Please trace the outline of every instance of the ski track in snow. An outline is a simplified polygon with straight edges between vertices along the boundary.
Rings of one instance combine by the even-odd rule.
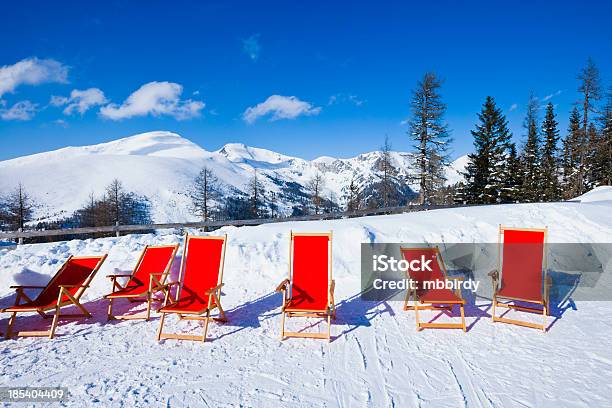
[[[368,302],[360,300],[360,242],[496,242],[498,224],[536,227],[549,225],[551,242],[612,242],[612,205],[596,203],[535,204],[453,209],[399,215],[221,229],[213,234],[228,233],[228,243],[222,300],[230,321],[226,324],[211,323],[208,343],[157,341],[158,315],[150,321],[105,321],[107,303],[100,298],[111,289],[106,274],[130,271],[144,245],[182,242],[180,235],[165,233],[22,246],[12,250],[0,249],[0,306],[10,305],[14,298],[8,287],[14,284],[44,284],[70,254],[110,254],[84,298],[94,317],[88,320],[61,322],[56,340],[36,338],[0,340],[1,386],[67,386],[72,394],[64,406],[130,407],[134,406],[197,407],[254,406],[337,407],[508,407],[575,407],[612,406],[612,351],[608,345],[612,329],[612,302],[580,302],[557,318],[549,317],[549,333],[491,322],[489,303],[482,299],[466,313],[467,335],[458,330],[415,330],[414,313],[402,311],[402,302]],[[337,320],[332,326],[333,342],[304,339],[279,340],[281,295],[271,292],[286,275],[290,228],[299,231],[333,231],[334,277],[336,281]],[[287,329],[326,330],[326,324],[314,319],[287,319]],[[42,329],[50,323],[30,314],[17,319],[17,329]],[[169,316],[165,330],[200,332],[200,322],[181,322]],[[422,319],[450,319],[442,313],[424,311]],[[0,316],[0,331],[6,327],[8,315]],[[172,270],[175,278],[180,264],[178,256]],[[118,301],[118,313],[130,307]]]

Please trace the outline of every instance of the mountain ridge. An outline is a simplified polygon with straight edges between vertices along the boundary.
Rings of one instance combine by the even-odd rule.
[[[238,195],[246,193],[249,181],[256,169],[265,190],[274,193],[280,212],[290,214],[293,207],[304,204],[307,183],[318,172],[324,175],[325,183],[322,195],[341,206],[345,203],[348,184],[354,174],[361,189],[372,189],[377,180],[376,168],[381,156],[380,151],[366,152],[351,158],[339,158],[324,156],[309,160],[239,143],[228,143],[214,151],[209,151],[176,133],[165,131],[154,131],[134,135],[108,142],[85,146],[70,146],[46,152],[0,161],[0,191],[10,191],[20,181],[35,200],[45,204],[34,213],[38,219],[52,220],[68,216],[86,203],[90,194],[101,196],[105,187],[115,178],[121,180],[127,189],[149,198],[152,209],[152,217],[155,222],[181,222],[197,219],[191,214],[189,193],[194,179],[203,166],[210,168],[220,181],[223,194]],[[403,152],[391,152],[391,156],[401,178],[408,178],[412,170],[412,154]],[[414,184],[404,183],[402,193],[406,197],[413,195],[417,188]],[[449,179],[454,178],[461,164],[447,168]]]

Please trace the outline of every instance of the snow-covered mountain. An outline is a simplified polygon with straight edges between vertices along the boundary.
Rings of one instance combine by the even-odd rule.
[[[54,219],[70,215],[87,202],[90,195],[102,196],[105,187],[115,178],[120,179],[127,189],[148,197],[151,203],[153,220],[157,222],[178,222],[195,219],[190,210],[191,203],[189,195],[194,179],[203,166],[210,168],[221,182],[224,193],[240,195],[248,190],[248,184],[257,168],[258,179],[269,194],[274,192],[274,200],[282,213],[290,213],[292,208],[306,199],[306,186],[317,172],[321,172],[325,181],[323,196],[340,205],[344,204],[349,183],[353,175],[360,188],[367,192],[372,190],[378,181],[377,167],[381,159],[381,152],[371,152],[347,159],[321,157],[311,161],[237,143],[227,144],[217,151],[208,151],[173,132],[157,131],[137,135],[93,146],[69,147],[0,162],[0,191],[10,191],[20,181],[32,197],[42,205],[37,211],[37,218]],[[411,153],[392,152],[392,160],[404,179],[409,176],[412,168]],[[454,182],[465,162],[461,157],[447,170],[447,177]],[[416,185],[401,183],[401,193],[405,199],[415,195]]]

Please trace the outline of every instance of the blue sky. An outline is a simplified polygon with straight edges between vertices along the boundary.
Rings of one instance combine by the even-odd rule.
[[[507,114],[517,141],[523,135],[522,120],[530,92],[555,103],[564,135],[568,113],[578,98],[576,75],[589,56],[597,63],[606,87],[612,79],[612,31],[609,20],[612,10],[609,2],[414,2],[228,2],[98,2],[22,2],[4,5],[0,18],[4,36],[0,52],[0,160],[66,146],[98,143],[150,130],[173,130],[212,151],[229,142],[240,142],[310,159],[322,155],[347,157],[379,148],[387,134],[396,150],[411,149],[403,120],[408,117],[411,90],[426,71],[433,70],[445,80],[442,92],[448,107],[447,118],[455,140],[451,150],[454,158],[472,149],[470,132],[486,95],[492,95]]]

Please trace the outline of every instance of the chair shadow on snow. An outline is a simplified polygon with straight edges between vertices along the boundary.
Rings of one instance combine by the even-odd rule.
[[[365,292],[360,292],[336,304],[336,318],[332,320],[332,341],[350,333],[361,327],[371,327],[373,318],[388,313],[391,317],[396,315],[389,303],[389,298],[384,300],[366,300],[362,298]],[[250,328],[260,328],[262,321],[272,318],[278,318],[282,301],[281,294],[271,292],[226,311],[228,321],[222,325],[233,329],[207,340],[217,340]],[[580,275],[553,271],[549,273],[553,281],[549,302],[550,306],[549,315],[555,319],[548,324],[547,331],[569,310],[577,310],[577,306],[571,297],[580,282]],[[121,320],[107,320],[108,299],[101,298],[83,303],[86,309],[92,314],[91,318],[74,319],[60,318],[57,337],[66,336],[66,330],[72,335],[81,335],[93,333],[92,327],[100,326],[103,331],[105,326],[125,323]],[[463,294],[465,301],[465,319],[474,318],[465,330],[470,331],[483,317],[490,319],[491,299],[469,292]],[[13,331],[28,330],[49,330],[52,318],[44,319],[39,315],[35,313],[27,315],[18,315]],[[114,303],[115,315],[128,315],[140,313],[147,307],[145,302],[132,303],[126,300]],[[455,307],[450,311],[445,310],[437,312],[428,322],[433,322],[444,316],[451,318],[460,318],[459,308]],[[15,294],[0,298],[0,308],[14,305]],[[0,319],[0,332],[5,333],[10,313],[4,313]],[[321,323],[320,318],[307,325],[302,331],[315,327]],[[76,306],[62,308],[62,312],[73,313],[77,311]],[[333,326],[348,326],[340,333],[334,333]],[[158,320],[158,315],[154,312],[150,320]],[[161,304],[161,300],[153,305],[156,311]],[[74,329],[74,326],[85,325],[82,329]],[[46,313],[52,317],[54,311]],[[484,299],[487,303],[478,303]],[[0,341],[5,340],[2,335]]]

